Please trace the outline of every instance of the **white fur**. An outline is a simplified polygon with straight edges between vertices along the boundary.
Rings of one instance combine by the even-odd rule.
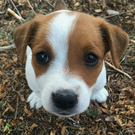
[[[82,78],[78,76],[68,74],[67,60],[68,46],[68,38],[69,34],[74,28],[76,15],[69,15],[65,13],[59,13],[50,23],[50,24],[47,37],[44,37],[47,39],[51,46],[54,52],[55,57],[54,61],[52,61],[46,73],[37,78],[35,76],[34,70],[31,62],[32,58],[32,53],[30,48],[28,46],[27,51],[26,73],[26,78],[28,82],[29,87],[33,90],[32,94],[28,97],[28,102],[30,102],[30,105],[33,109],[34,105],[37,109],[38,108],[43,106],[46,110],[50,112],[61,116],[61,113],[66,111],[60,109],[56,107],[55,106],[52,101],[52,93],[56,92],[60,89],[69,89],[75,93],[78,97],[78,102],[76,106],[70,110],[67,110],[69,114],[66,116],[72,116],[72,115],[80,113],[86,110],[89,105],[91,99],[96,100],[100,102],[105,101],[108,95],[107,91],[103,88],[106,82],[106,72],[104,63],[100,74],[99,75],[96,82],[93,86],[89,88]]]
[[[102,103],[106,101],[108,96],[108,93],[106,89],[104,88],[103,88],[96,94],[92,95],[92,99],[91,97],[92,100],[96,100],[97,102]]]
[[[30,107],[32,108],[36,107],[36,109],[38,109],[42,107],[41,97],[40,99],[37,95],[37,94],[34,93],[36,92],[32,92],[28,98],[28,102],[30,102]]]

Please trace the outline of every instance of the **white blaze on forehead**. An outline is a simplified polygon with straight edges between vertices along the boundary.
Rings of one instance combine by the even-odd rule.
[[[74,27],[75,23],[74,21],[76,17],[76,15],[68,15],[68,13],[58,13],[60,14],[56,15],[50,23],[49,26],[49,30],[48,34],[47,39],[51,45],[55,55],[55,60],[58,62],[63,65],[65,63],[67,55],[68,49],[68,40],[69,34]]]

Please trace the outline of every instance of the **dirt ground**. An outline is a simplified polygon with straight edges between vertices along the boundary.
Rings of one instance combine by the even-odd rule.
[[[28,87],[25,77],[24,68],[26,66],[19,63],[18,56],[16,49],[9,50],[0,52],[0,135],[135,135],[135,0],[69,0],[65,0],[70,10],[78,11],[83,12],[95,16],[99,16],[106,19],[110,23],[121,26],[129,35],[130,40],[129,45],[125,53],[120,62],[121,68],[119,69],[128,74],[132,79],[123,74],[107,65],[107,81],[106,87],[109,92],[109,97],[106,103],[100,104],[96,102],[92,102],[89,107],[87,111],[79,115],[75,116],[71,118],[64,118],[58,117],[46,112],[44,109],[34,110],[36,109],[30,109],[29,105],[27,102],[27,98],[31,91]],[[7,11],[8,7],[17,13],[15,6],[23,18],[28,21],[34,18],[35,14],[40,13],[45,15],[53,11],[55,0],[30,0],[31,6],[28,4],[28,0],[0,0],[0,46],[4,46],[13,44],[13,40],[12,36],[15,28],[22,23],[8,12]],[[108,9],[114,10],[119,12],[119,15],[108,15],[107,12]],[[109,53],[106,58],[107,61],[112,64],[112,62]],[[14,2],[15,8],[13,5]]]

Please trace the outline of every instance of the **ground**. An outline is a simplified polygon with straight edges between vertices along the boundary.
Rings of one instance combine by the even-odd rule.
[[[12,49],[7,51],[0,52],[0,135],[41,135],[135,135],[135,67],[135,0],[77,0],[65,0],[69,8],[69,9],[73,10],[87,13],[95,16],[99,16],[104,18],[108,21],[113,24],[118,25],[124,29],[129,35],[130,40],[129,45],[120,63],[121,67],[120,69],[131,76],[132,79],[114,69],[107,65],[107,81],[106,87],[108,90],[110,95],[106,103],[99,104],[93,101],[87,111],[79,115],[75,116],[71,118],[61,118],[53,115],[49,113],[42,109],[37,110],[33,109],[30,109],[29,105],[26,101],[28,96],[31,92],[27,85],[25,77],[24,69],[25,65],[20,63],[18,59],[18,55],[16,49]],[[52,11],[55,0],[30,0],[31,6],[28,4],[28,0],[4,0],[6,1],[0,0],[0,46],[4,46],[8,45],[13,44],[12,36],[14,29],[22,23],[8,12],[7,11],[8,7],[17,13],[13,5],[13,2],[25,21],[32,19],[35,15],[35,13],[40,13],[46,15]],[[107,15],[107,10],[109,9],[117,11],[121,14],[119,15]],[[107,55],[106,60],[112,64],[110,56],[111,55]],[[31,5],[34,9],[32,11]]]

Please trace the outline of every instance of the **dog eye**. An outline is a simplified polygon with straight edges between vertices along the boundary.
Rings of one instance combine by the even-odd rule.
[[[36,55],[36,59],[39,64],[47,64],[49,60],[49,57],[47,53],[45,52],[38,52]]]
[[[95,54],[89,53],[85,55],[84,60],[85,64],[89,66],[93,66],[97,64],[99,59],[98,58]]]

